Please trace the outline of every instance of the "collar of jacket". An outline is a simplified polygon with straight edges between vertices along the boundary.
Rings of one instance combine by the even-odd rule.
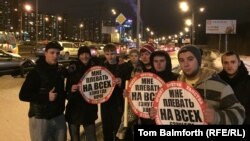
[[[198,77],[199,77],[198,81],[195,83],[193,87],[195,87],[201,83],[204,83],[202,82],[206,81],[216,75],[216,71],[208,68],[201,68],[198,73]],[[185,75],[182,73],[178,78],[177,80],[179,81],[186,82],[186,78],[187,79]]]

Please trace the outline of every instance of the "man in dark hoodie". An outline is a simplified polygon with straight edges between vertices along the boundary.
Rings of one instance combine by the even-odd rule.
[[[86,46],[83,46],[78,49],[78,60],[70,65],[68,70],[69,74],[67,78],[66,87],[66,89],[68,101],[66,108],[65,116],[68,123],[69,130],[70,136],[72,141],[80,141],[80,126],[83,126],[85,132],[86,140],[89,141],[97,141],[96,137],[95,122],[98,116],[97,114],[98,110],[97,104],[91,104],[84,100],[79,90],[79,82],[82,77],[87,70],[92,67],[96,65],[97,65],[92,58],[90,48]]]
[[[177,80],[177,78],[179,75],[172,72],[172,66],[171,59],[168,53],[164,51],[156,51],[152,53],[150,57],[150,64],[152,67],[152,68],[151,72],[154,73],[160,77],[164,82],[175,81]],[[127,113],[129,114],[128,117],[129,117],[128,122],[129,122],[128,125],[130,127],[125,130],[122,130],[123,127],[121,127],[121,130],[118,130],[117,136],[119,139],[123,139],[126,141],[132,141],[133,139],[133,133],[131,127],[135,124],[130,124],[131,121],[133,121],[133,119],[137,119],[137,118],[134,113],[130,112]],[[153,109],[149,111],[153,113],[149,113],[151,118],[151,119],[140,118],[141,122],[140,124],[145,125],[155,125],[154,117],[156,114],[156,110]]]
[[[162,79],[166,82],[172,81],[176,81],[179,75],[172,72],[172,66],[171,59],[168,53],[164,51],[156,51],[152,53],[150,57],[150,62],[152,66],[152,72],[158,75]]]
[[[60,52],[63,48],[58,42],[52,41],[46,45],[45,51],[45,55],[38,59],[36,67],[28,74],[26,79],[21,88],[19,95],[19,99],[22,101],[29,102],[30,106],[28,114],[29,120],[29,125],[31,141],[47,141],[51,140],[58,141],[66,141],[67,130],[66,125],[65,118],[63,113],[65,108],[65,99],[66,97],[64,89],[64,77],[62,71],[58,66],[58,62],[57,61],[59,57]]]
[[[116,137],[115,136],[118,130],[119,126],[120,125],[124,107],[124,100],[122,94],[123,93],[124,85],[122,82],[124,82],[124,79],[123,75],[128,72],[121,72],[124,70],[122,65],[119,65],[117,59],[117,55],[116,46],[113,44],[108,44],[104,46],[104,49],[105,59],[103,66],[107,68],[116,78],[116,85],[109,99],[105,102],[101,104],[101,116],[103,132],[103,140],[106,141],[114,141]]]
[[[240,59],[239,55],[234,52],[230,51],[225,53],[224,53],[221,58],[221,62],[223,67],[223,69],[219,74],[220,77],[225,81],[232,87],[234,91],[236,96],[241,103],[244,107],[246,112],[246,117],[243,124],[250,124],[250,107],[249,103],[250,99],[250,77],[248,74],[247,68],[246,68],[244,64]]]

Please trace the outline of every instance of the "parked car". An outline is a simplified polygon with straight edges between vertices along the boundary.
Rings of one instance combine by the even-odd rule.
[[[72,42],[62,41],[57,42],[64,48],[60,53],[62,59],[65,56],[77,56],[78,48],[78,46],[74,43]],[[47,45],[44,44],[37,44],[35,48],[34,47],[34,52],[37,58],[38,57],[44,55],[45,50],[45,46]]]
[[[78,47],[75,43],[71,42],[63,41],[59,41],[59,44],[64,48],[60,53],[63,57],[65,54],[71,56],[77,56],[78,48]]]
[[[35,64],[31,59],[24,58],[17,54],[10,53],[5,51],[1,49],[0,50],[0,76],[5,75],[9,75],[16,76],[20,75],[23,76],[29,71],[34,68]]]

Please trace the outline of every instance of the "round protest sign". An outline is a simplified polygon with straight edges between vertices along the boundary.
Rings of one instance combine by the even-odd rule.
[[[156,93],[159,89],[165,82],[158,76],[156,74],[150,73],[140,73],[136,75],[130,80],[128,87],[128,94],[129,92],[128,98],[130,105],[134,113],[140,117],[145,118],[150,118],[149,115],[149,111],[150,109],[153,105],[153,103],[155,96]]]
[[[114,75],[104,67],[100,66],[94,66],[87,70],[85,74],[83,76],[80,81],[80,91],[83,97],[88,103],[95,104],[102,103],[108,100],[110,97],[113,91],[116,84]]]
[[[194,88],[183,82],[173,81],[172,81],[163,85],[159,90],[155,98],[153,105],[153,107],[157,109],[156,122],[156,124],[161,125],[205,125],[203,112],[204,108],[204,102],[201,96],[200,95]]]

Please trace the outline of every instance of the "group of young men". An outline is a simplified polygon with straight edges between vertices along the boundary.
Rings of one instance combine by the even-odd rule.
[[[116,46],[112,44],[108,44],[104,47],[105,61],[100,62],[92,58],[89,48],[85,46],[78,49],[78,60],[70,65],[66,71],[58,66],[57,60],[59,56],[60,52],[63,48],[55,41],[47,44],[44,57],[39,58],[36,66],[27,76],[25,81],[22,86],[19,96],[20,100],[25,101],[30,103],[29,114],[28,112],[30,135],[32,141],[48,141],[52,140],[59,141],[66,141],[67,137],[67,128],[66,121],[68,124],[70,136],[72,141],[80,141],[80,126],[83,125],[87,141],[97,141],[95,126],[95,121],[97,118],[97,105],[87,103],[81,96],[78,83],[88,68],[98,65],[102,65],[112,72],[116,78],[116,85],[112,94],[108,101],[101,104],[101,116],[103,131],[103,137],[104,141],[112,141],[117,140],[116,135],[121,123],[123,112],[124,100],[123,95],[125,87],[125,81],[130,78],[134,69],[141,68],[143,72],[151,72],[157,74],[166,82],[174,80],[184,82],[190,85],[196,89],[204,100],[206,104],[204,112],[205,122],[212,125],[219,124],[223,125],[250,124],[250,119],[248,107],[250,87],[246,87],[250,84],[250,78],[247,70],[237,54],[233,52],[228,52],[223,55],[221,59],[223,67],[223,71],[218,74],[213,70],[201,67],[202,61],[202,53],[200,49],[192,45],[187,45],[181,48],[178,53],[178,59],[182,74],[176,74],[172,72],[171,58],[166,51],[155,51],[151,44],[146,44],[141,47],[139,54],[140,58],[139,63],[128,69],[129,65],[119,64],[117,58]],[[139,124],[154,124],[155,110],[150,111],[151,119],[139,119]],[[131,131],[125,132],[124,134],[131,135],[124,140],[132,140]],[[65,107],[66,99],[68,100],[65,113]],[[67,77],[66,86],[63,83]],[[124,71],[131,70],[128,72]]]

